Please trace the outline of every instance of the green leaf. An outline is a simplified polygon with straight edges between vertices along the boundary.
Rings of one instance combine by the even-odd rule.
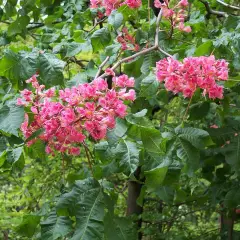
[[[120,13],[116,11],[112,11],[109,17],[108,18],[109,25],[110,23],[115,29],[115,30],[119,28],[122,24],[123,19],[123,15]]]
[[[76,55],[82,51],[82,44],[74,42],[70,42],[72,43],[69,43],[65,45],[66,51],[66,57],[72,57]]]
[[[190,174],[198,168],[199,166],[200,155],[198,150],[194,147],[187,141],[183,139],[179,138],[178,141],[179,145],[178,143],[177,155],[180,159],[184,161],[187,167]]]
[[[19,17],[13,22],[9,25],[8,30],[8,35],[11,36],[15,35],[16,34],[22,33],[26,28],[26,27],[30,21],[30,19],[26,14],[25,16],[21,16]]]
[[[44,53],[39,55],[39,70],[40,74],[39,74],[43,83],[48,87],[51,87],[55,85],[63,85],[63,79],[64,79],[63,75],[63,71],[65,64],[66,63],[56,57],[52,54],[46,53]]]
[[[141,113],[146,110],[141,110],[143,111],[133,114],[131,113],[126,116],[126,121],[131,124],[139,127],[143,127],[147,128],[154,127],[151,121],[147,118],[141,115],[138,114]]]
[[[236,208],[240,203],[240,193],[238,188],[237,188],[230,190],[226,195],[224,201],[224,206],[228,207],[229,208]]]
[[[81,72],[77,74],[70,79],[72,80],[67,81],[66,86],[69,87],[78,86],[80,84],[86,83],[88,82],[87,75],[83,72]]]
[[[240,135],[238,134],[237,136],[232,139],[231,138],[230,144],[225,145],[222,150],[222,151],[226,158],[226,162],[232,166],[234,170],[239,170],[240,166]]]
[[[157,92],[159,88],[159,83],[156,79],[156,76],[152,74],[150,74],[150,75],[143,79],[141,83],[140,96],[148,98],[148,99],[151,98],[156,95]]]
[[[45,146],[44,142],[43,142],[39,139],[36,141],[29,147],[25,150],[31,158],[39,158],[44,160],[46,157]]]
[[[104,210],[103,193],[101,188],[98,182],[92,178],[88,178],[88,179],[76,181],[72,190],[72,191],[61,196],[57,204],[57,210],[60,214],[67,211],[71,216],[75,216],[76,220],[76,224],[74,234],[71,240],[88,240],[97,239],[102,240],[103,238],[104,224],[103,226]]]
[[[153,169],[149,171],[145,171],[144,173],[146,177],[146,184],[149,190],[151,191],[155,191],[163,182],[165,178],[168,168],[167,166],[161,166],[160,164],[160,166]]]
[[[127,75],[135,77],[139,77],[141,74],[141,68],[143,61],[143,57],[139,57],[138,59],[132,59],[134,60],[129,63],[126,63],[124,66],[124,71]]]
[[[137,232],[135,227],[131,220],[126,218],[120,217],[114,217],[110,214],[107,214],[104,220],[105,230],[105,234],[106,240],[136,240],[137,238]]]
[[[14,104],[9,105],[11,106],[5,105],[0,109],[0,131],[1,131],[8,134],[12,134],[16,136],[18,136],[18,130],[24,120],[24,109]]]
[[[128,175],[132,174],[136,169],[138,165],[139,161],[139,150],[137,147],[136,143],[128,141],[129,140],[122,140],[117,146],[116,150],[118,159],[119,160],[119,164],[122,168],[125,174]]]
[[[14,163],[18,161],[20,158],[23,152],[23,147],[19,147],[14,149],[8,153],[8,160],[10,163]]]
[[[163,151],[161,147],[162,140],[160,132],[158,130],[151,128],[142,128],[141,131],[141,137],[143,144],[144,147],[147,151],[155,153],[163,153]]]
[[[197,103],[191,106],[189,112],[190,117],[188,118],[191,120],[199,120],[205,117],[208,113],[210,109],[210,103],[208,102],[200,102],[198,103]]]
[[[205,141],[203,141],[209,137],[209,136],[208,132],[201,129],[194,128],[190,127],[186,128],[177,127],[175,130],[175,131],[179,138],[183,139],[187,141],[193,145],[194,147],[199,148],[204,148],[205,146]]]
[[[41,239],[46,240],[54,240],[65,237],[71,230],[72,226],[72,221],[68,218],[70,217],[61,216],[57,216],[56,211],[52,211],[49,216],[45,221],[41,222]]]
[[[27,142],[37,137],[43,133],[44,131],[44,129],[38,129],[38,130],[34,132],[31,136],[26,139],[25,142]]]
[[[213,49],[213,42],[210,40],[202,44],[198,47],[197,48],[195,51],[195,56],[197,56],[210,55]]]
[[[107,28],[102,28],[96,31],[95,31],[91,37],[91,41],[93,48],[94,52],[98,52],[97,51],[102,49],[106,47],[110,42],[111,41],[111,37],[110,33]]]
[[[111,130],[108,130],[107,135],[107,140],[109,143],[109,144],[113,145],[118,143],[119,139],[123,137],[125,134],[128,128],[124,120],[120,119],[117,119],[116,122],[115,128]]]
[[[30,214],[28,215],[23,216],[23,219],[20,225],[18,227],[17,225],[16,231],[20,234],[25,236],[31,238],[34,234],[40,221],[41,216],[31,215]]]

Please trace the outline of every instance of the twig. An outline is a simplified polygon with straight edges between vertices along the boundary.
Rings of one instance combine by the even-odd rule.
[[[158,15],[156,22],[156,26],[155,41],[155,46],[157,46],[158,48],[159,44],[159,35],[158,37],[159,33],[159,30],[160,22],[162,18],[162,9],[161,9]]]
[[[83,141],[83,144],[85,151],[89,166],[89,167],[91,171],[93,176],[92,162],[91,164],[91,162],[89,154],[88,149],[85,143]]]
[[[220,0],[215,0],[226,7],[236,10],[240,10],[240,7],[232,5],[231,5]]]
[[[222,17],[226,17],[229,15],[225,12],[217,11],[212,9],[210,6],[208,1],[204,0],[199,0],[200,2],[204,4],[207,11],[210,16],[211,14],[216,15]]]
[[[183,123],[185,119],[187,114],[190,107],[190,105],[192,101],[193,95],[192,95],[189,101],[187,108],[183,117],[182,122]]]
[[[94,25],[89,31],[85,30],[84,31],[89,33],[87,35],[86,38],[98,25],[99,24],[103,22],[108,18],[106,17],[104,17],[104,18],[98,21],[95,21]]]
[[[158,50],[164,54],[165,55],[169,57],[174,57],[159,47]]]
[[[110,57],[108,55],[105,60],[101,63],[95,76],[95,79],[99,76],[102,70],[102,69],[108,61]]]
[[[134,54],[133,55],[122,59],[115,63],[111,69],[112,70],[114,71],[117,67],[123,63],[128,62],[138,57],[146,54],[153,51],[158,49],[161,52],[170,57],[172,57],[173,56],[169,54],[163,50],[159,47],[159,36],[158,38],[159,31],[159,27],[162,16],[162,10],[161,10],[158,15],[156,22],[156,29],[155,38],[155,42],[154,46],[151,47],[143,50]],[[105,73],[100,76],[101,78],[105,77],[108,75]]]
[[[150,6],[151,8],[150,4],[150,0],[148,0],[148,17],[149,23],[150,25],[151,17],[151,13],[150,8],[151,10]]]

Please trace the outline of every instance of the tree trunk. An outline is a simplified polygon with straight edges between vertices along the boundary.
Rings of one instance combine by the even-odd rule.
[[[142,184],[135,181],[129,181],[128,184],[128,189],[127,208],[127,215],[129,216],[135,214],[138,216],[142,214],[143,210],[143,207],[138,205],[137,202],[137,200],[141,192]],[[140,180],[141,167],[138,167],[134,174],[137,180]],[[142,218],[139,218],[138,223],[137,221],[138,229],[138,230],[142,229],[141,228],[142,222]],[[138,240],[141,240],[142,238],[142,233],[139,231],[138,233]]]
[[[233,240],[233,232],[235,217],[236,213],[236,209],[233,209],[229,215],[225,214],[227,213],[222,213],[221,216],[221,239],[224,240]]]

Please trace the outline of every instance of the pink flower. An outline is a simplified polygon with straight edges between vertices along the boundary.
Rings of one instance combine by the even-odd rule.
[[[125,0],[124,4],[128,5],[130,8],[139,8],[140,7],[142,2],[140,1],[142,0]]]
[[[97,78],[96,80],[95,78],[93,82],[92,82],[94,86],[95,86],[97,90],[102,91],[102,90],[106,90],[108,87],[107,81],[105,81],[105,80],[101,78]]]
[[[220,128],[216,125],[214,124],[210,126],[210,128],[214,128],[215,129]]]
[[[22,105],[26,103],[30,106],[31,110],[34,114],[34,118],[29,124],[28,119],[28,114],[25,115],[25,119],[21,129],[26,139],[39,129],[44,129],[43,133],[37,137],[46,143],[46,152],[53,155],[57,152],[61,153],[65,152],[71,155],[80,155],[80,146],[89,135],[96,140],[100,140],[106,137],[107,129],[114,129],[116,117],[125,117],[127,107],[123,102],[123,100],[133,101],[135,98],[135,91],[132,89],[128,91],[126,87],[134,85],[134,79],[124,75],[119,78],[118,82],[125,87],[113,86],[112,90],[108,88],[107,82],[103,79],[99,78],[90,83],[85,83],[78,86],[61,90],[57,93],[53,88],[41,93],[42,88],[35,78],[28,81],[38,88],[34,93],[28,90],[22,90],[22,97],[17,100],[18,104]],[[36,141],[36,138],[28,142],[28,147]]]
[[[63,122],[62,126],[66,126],[71,123],[75,120],[75,114],[73,110],[73,109],[68,108],[66,109],[65,110],[61,112],[62,120],[62,124]]]
[[[32,105],[31,110],[34,114],[38,114],[38,112],[37,107],[33,107]]]
[[[54,96],[55,94],[55,89],[53,88],[51,88],[49,89],[44,92],[45,96],[50,98]]]
[[[180,5],[184,7],[188,6],[188,0],[182,0],[179,2],[179,6]]]
[[[160,0],[154,0],[154,6],[157,8],[162,8],[162,7],[167,5],[165,3],[161,3]]]
[[[20,106],[26,106],[27,104],[28,103],[24,101],[20,98],[17,98],[17,100],[16,104]]]
[[[123,98],[121,99],[128,100],[134,101],[136,99],[136,95],[135,90],[131,89],[130,89],[128,93],[126,93],[121,96]]]
[[[107,68],[105,71],[106,74],[111,76],[115,76],[115,73],[111,68]]]
[[[125,105],[120,101],[119,100],[116,110],[115,108],[115,112],[117,115],[118,116],[121,118],[125,117],[126,115],[126,109],[127,109],[126,105]]]
[[[163,59],[156,63],[156,77],[159,82],[164,82],[167,90],[171,91],[175,94],[179,93],[179,92],[183,93],[184,97],[190,97],[193,95],[197,88],[203,89],[203,95],[208,94],[209,98],[215,99],[216,98],[223,99],[223,87],[216,84],[216,81],[226,80],[228,76],[228,63],[224,60],[215,60],[215,56],[203,57],[189,57],[184,59],[182,63],[172,58]]]
[[[69,150],[69,154],[77,156],[78,155],[80,155],[80,148],[76,147],[71,147]]]

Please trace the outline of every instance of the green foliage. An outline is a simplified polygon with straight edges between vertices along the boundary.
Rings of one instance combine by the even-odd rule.
[[[134,9],[123,5],[104,18],[100,18],[97,9],[89,9],[89,1],[83,0],[33,0],[23,1],[0,1],[0,52],[0,212],[0,239],[34,239],[55,240],[59,239],[106,240],[137,240],[142,233],[142,239],[205,239],[226,239],[230,227],[226,224],[234,219],[234,236],[238,240],[239,228],[239,216],[233,213],[239,206],[240,160],[239,84],[240,78],[240,24],[239,11],[226,7],[212,0],[207,1],[214,14],[209,13],[202,1],[192,1],[185,21],[192,29],[192,33],[184,33],[175,28],[172,34],[169,21],[163,18],[160,23],[159,46],[180,61],[187,56],[198,56],[214,54],[217,59],[226,59],[229,63],[229,81],[224,82],[224,99],[220,100],[207,99],[197,90],[191,100],[166,91],[164,84],[156,81],[155,70],[156,62],[166,57],[163,53],[157,50],[131,58],[136,52],[129,49],[123,52],[117,38],[125,26],[142,51],[155,45],[156,17],[152,8],[149,12],[147,1],[142,1],[142,8]],[[117,119],[115,128],[108,131],[106,141],[96,142],[89,138],[84,143],[92,154],[86,155],[83,146],[80,156],[70,158],[66,153],[50,156],[45,153],[45,144],[39,139],[29,146],[30,142],[41,134],[42,130],[34,132],[28,139],[23,139],[19,130],[24,118],[24,111],[31,111],[15,105],[20,90],[31,87],[24,82],[34,74],[38,74],[40,83],[45,85],[47,90],[54,86],[57,90],[92,81],[101,65],[101,76],[105,69],[113,66],[120,60],[115,75],[126,74],[135,78],[136,99],[133,104],[126,103],[129,107],[126,119]],[[124,216],[130,211],[131,200],[144,208],[138,215]],[[131,183],[139,188],[134,199],[127,199],[132,194]],[[238,0],[225,1],[234,6],[239,5]],[[222,227],[218,224],[220,216],[224,219]],[[107,80],[110,88],[113,79],[109,76]],[[108,62],[104,66],[100,64],[109,56]],[[128,62],[121,60],[129,56]],[[223,16],[217,12],[227,12]],[[99,9],[104,15],[104,8]]]

